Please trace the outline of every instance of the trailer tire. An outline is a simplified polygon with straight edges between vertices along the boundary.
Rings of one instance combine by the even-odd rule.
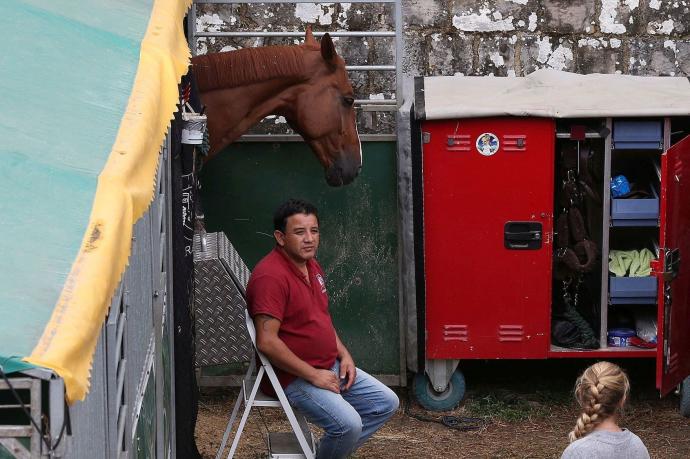
[[[682,416],[686,417],[690,417],[690,376],[687,376],[681,385],[680,392],[680,412]]]
[[[461,371],[457,370],[452,375],[445,392],[436,392],[426,374],[420,373],[416,374],[413,383],[414,394],[417,401],[424,408],[431,411],[447,411],[456,408],[464,397],[466,388],[464,376]]]

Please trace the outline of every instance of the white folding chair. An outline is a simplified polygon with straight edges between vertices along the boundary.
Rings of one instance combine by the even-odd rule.
[[[282,408],[292,428],[292,432],[269,432],[268,439],[269,454],[271,458],[288,459],[304,458],[311,459],[315,457],[315,442],[307,422],[303,415],[294,412],[288,401],[272,366],[265,356],[256,347],[256,334],[253,321],[245,309],[245,317],[247,329],[260,363],[256,376],[253,375],[256,368],[256,359],[252,360],[248,371],[242,383],[239,395],[235,403],[219,449],[216,455],[216,459],[221,459],[231,432],[241,404],[244,404],[244,410],[230,448],[227,458],[233,458],[241,436],[250,412],[253,407],[267,407]],[[278,398],[269,397],[260,390],[260,385],[264,377],[267,377]]]

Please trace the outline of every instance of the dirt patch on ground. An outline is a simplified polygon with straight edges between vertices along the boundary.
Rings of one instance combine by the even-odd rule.
[[[566,362],[476,362],[462,366],[470,389],[463,404],[451,412],[437,413],[424,410],[409,395],[410,389],[400,388],[401,408],[391,421],[356,453],[356,458],[463,458],[476,457],[509,458],[558,458],[567,444],[567,433],[571,430],[578,412],[571,398],[571,389],[575,376],[590,363],[578,360]],[[685,458],[690,456],[690,419],[681,417],[678,411],[678,397],[673,395],[660,399],[655,391],[653,362],[619,362],[629,371],[633,385],[633,394],[622,424],[640,436],[647,446],[653,458]],[[215,390],[202,393],[196,434],[197,443],[204,458],[215,457],[237,390]],[[283,416],[278,410],[265,408],[252,410],[236,458],[266,458],[266,432],[290,430]],[[442,424],[443,416],[454,416],[446,420],[459,422],[454,428]]]

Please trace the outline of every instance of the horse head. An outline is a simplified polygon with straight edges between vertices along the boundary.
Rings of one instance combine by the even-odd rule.
[[[304,47],[312,51],[305,54],[305,67],[308,80],[294,88],[295,103],[289,106],[284,114],[287,121],[294,130],[300,134],[311,148],[324,168],[327,183],[332,186],[339,186],[351,183],[361,170],[362,164],[361,144],[357,130],[354,106],[354,92],[348,77],[344,61],[337,53],[330,35],[326,33],[318,44],[308,27]]]
[[[361,146],[356,126],[353,89],[349,81],[344,61],[337,53],[329,35],[325,34],[320,43],[315,40],[309,26],[302,46],[271,46],[198,56],[192,59],[194,70],[202,101],[206,108],[210,142],[209,159],[242,135],[253,125],[268,115],[282,115],[293,129],[302,136],[313,151],[324,168],[327,183],[333,187],[351,183],[358,174],[362,166]]]

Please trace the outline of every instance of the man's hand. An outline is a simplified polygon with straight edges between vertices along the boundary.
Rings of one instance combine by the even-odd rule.
[[[356,368],[352,358],[349,354],[340,359],[340,380],[345,381],[345,385],[342,389],[346,392],[351,387],[355,380],[356,376]]]
[[[315,386],[336,393],[340,393],[340,384],[338,379],[332,371],[323,369],[316,369],[313,376],[309,380],[310,383]]]
[[[342,391],[347,391],[351,387],[355,380],[356,376],[356,368],[353,360],[349,352],[336,334],[336,342],[340,364],[340,381],[346,383]]]

